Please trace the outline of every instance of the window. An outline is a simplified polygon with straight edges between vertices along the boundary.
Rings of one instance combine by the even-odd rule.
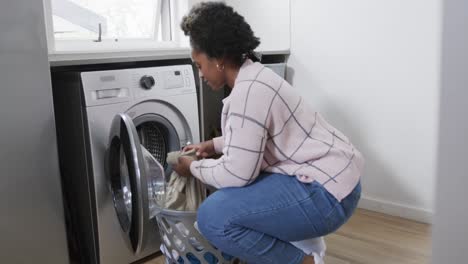
[[[188,11],[188,0],[44,0],[49,47],[50,53],[65,51],[86,51],[93,50],[104,51],[148,49],[162,47],[177,47],[184,43],[184,38],[178,25],[182,15]]]

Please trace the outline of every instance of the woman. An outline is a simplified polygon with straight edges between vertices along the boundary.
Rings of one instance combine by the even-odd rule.
[[[231,88],[231,94],[223,100],[222,123],[222,137],[186,147],[185,150],[196,149],[197,155],[205,159],[193,162],[185,158],[179,158],[179,165],[173,169],[181,175],[194,176],[202,181],[220,189],[205,200],[198,210],[198,226],[202,234],[217,248],[250,263],[314,263],[314,256],[308,256],[289,242],[323,236],[336,230],[350,218],[360,198],[360,176],[363,166],[363,157],[343,134],[326,122],[321,115],[311,109],[284,79],[254,60],[253,51],[260,43],[245,20],[229,6],[219,2],[197,4],[183,19],[181,26],[185,34],[190,37],[193,61],[199,69],[200,74],[214,91],[224,86]],[[223,154],[219,159],[208,159],[216,153]]]

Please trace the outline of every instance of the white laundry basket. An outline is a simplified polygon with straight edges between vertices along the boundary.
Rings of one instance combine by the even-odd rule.
[[[150,215],[150,219],[155,218],[158,225],[162,242],[161,250],[166,257],[166,263],[175,264],[223,264],[240,263],[238,260],[222,253],[211,245],[199,232],[195,227],[197,215],[197,211],[180,211],[165,208],[166,204],[166,180],[163,166],[152,156],[153,155],[142,146],[143,155],[146,162],[146,168],[147,174],[150,179],[148,186],[148,191]]]
[[[194,264],[198,263],[203,264],[244,264],[246,263],[223,253],[214,247],[201,235],[196,226],[196,212],[192,211],[179,211],[166,209],[161,211],[156,217],[162,240],[162,244],[161,249],[166,258],[166,264]],[[323,259],[325,255],[326,247],[323,237],[319,237],[302,241],[292,242],[293,245],[302,250],[308,255],[314,255],[317,264],[324,264]]]
[[[221,264],[242,263],[237,259],[223,253],[211,245],[199,232],[196,228],[196,212],[192,211],[178,211],[165,209],[155,216],[158,224],[162,240],[162,244],[161,249],[166,258],[166,264],[194,264],[198,263],[203,264]]]

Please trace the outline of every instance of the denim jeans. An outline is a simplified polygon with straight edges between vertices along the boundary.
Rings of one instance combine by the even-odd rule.
[[[198,211],[197,221],[200,232],[216,247],[223,252],[239,258],[249,263],[267,264],[271,263],[286,264],[301,263],[305,254],[287,241],[298,241],[326,235],[335,231],[350,218],[357,205],[361,191],[360,184],[344,199],[340,203],[320,183],[302,183],[294,177],[279,174],[261,173],[254,183],[244,187],[232,187],[220,189],[211,195],[203,202]]]

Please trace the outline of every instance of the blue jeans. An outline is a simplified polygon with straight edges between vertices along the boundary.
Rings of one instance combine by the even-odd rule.
[[[294,177],[277,174],[261,173],[254,183],[244,187],[232,187],[220,189],[211,195],[203,202],[198,211],[197,221],[200,232],[216,247],[221,251],[251,263],[267,264],[272,263],[285,264],[302,263],[305,254],[287,241],[298,241],[326,235],[335,231],[348,220],[354,211],[360,198],[361,188],[360,183],[356,186],[352,193],[340,202],[321,185],[316,182],[310,183],[302,183]]]

